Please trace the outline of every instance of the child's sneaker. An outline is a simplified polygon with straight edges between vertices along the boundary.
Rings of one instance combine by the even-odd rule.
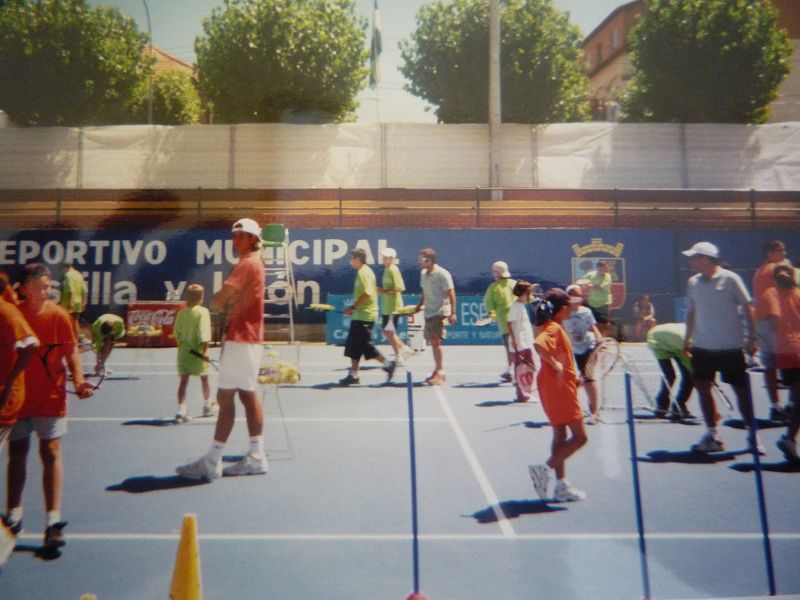
[[[540,464],[538,465],[529,465],[529,474],[532,480],[534,488],[538,496],[543,500],[548,500],[548,488],[551,468],[544,464]]]
[[[268,472],[269,466],[267,457],[263,454],[259,457],[247,454],[244,458],[223,470],[223,475],[228,477],[233,476],[264,474]]]
[[[339,384],[343,386],[355,385],[360,383],[360,378],[356,377],[349,373],[347,376],[339,380]]]
[[[782,451],[786,460],[792,463],[800,463],[800,457],[797,452],[796,441],[786,435],[782,435],[776,443],[777,448]]]
[[[222,476],[222,466],[221,461],[213,462],[205,455],[202,458],[182,466],[177,467],[176,471],[178,475],[184,478],[192,480],[212,480]]]
[[[219,407],[218,403],[214,402],[212,403],[204,403],[203,407],[203,411],[202,413],[203,417],[213,417],[217,416],[219,411]]]
[[[15,537],[19,535],[23,528],[23,523],[21,519],[18,521],[14,521],[7,515],[1,515],[0,519],[3,523]]]
[[[788,411],[784,409],[778,405],[771,407],[770,412],[769,419],[776,422],[785,423],[789,421]]]
[[[554,494],[554,498],[556,502],[568,502],[581,501],[586,499],[586,493],[572,486],[567,480],[557,483]]]
[[[510,372],[506,371],[506,372],[501,373],[500,378],[501,382],[512,382],[513,378]]]
[[[387,376],[387,383],[391,381],[397,366],[397,360],[386,360],[382,368],[386,372]]]
[[[186,412],[179,411],[175,416],[174,420],[176,424],[181,424],[189,422],[191,420],[191,416]]]
[[[61,521],[47,527],[44,536],[44,545],[45,549],[53,549],[65,546],[66,544],[66,540],[63,531],[64,528],[67,524],[67,522]]]
[[[720,438],[707,432],[697,443],[691,446],[692,452],[701,453],[708,453],[724,451],[724,443]]]

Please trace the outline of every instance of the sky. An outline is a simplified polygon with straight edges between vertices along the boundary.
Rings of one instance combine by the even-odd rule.
[[[398,42],[408,38],[415,28],[417,10],[430,0],[378,0],[382,26],[383,52],[381,58],[382,79],[376,90],[366,89],[357,96],[360,106],[357,112],[357,121],[365,123],[421,122],[431,123],[436,121],[434,113],[426,110],[426,103],[403,90],[405,80],[398,70],[401,58]],[[141,32],[148,32],[145,3],[149,10],[154,45],[168,53],[190,63],[195,62],[194,39],[203,33],[202,20],[211,15],[213,8],[224,4],[223,0],[90,0],[90,4],[113,6],[135,19]],[[591,32],[611,11],[630,0],[551,0],[557,10],[569,13],[570,20],[580,28],[584,36]],[[372,23],[373,0],[355,0],[357,12]]]

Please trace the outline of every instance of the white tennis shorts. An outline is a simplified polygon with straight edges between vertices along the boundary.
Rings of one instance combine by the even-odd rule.
[[[257,378],[262,356],[262,344],[256,344],[230,341],[226,341],[223,348],[220,366],[218,385],[219,389],[236,389],[244,391],[255,391],[257,386]]]

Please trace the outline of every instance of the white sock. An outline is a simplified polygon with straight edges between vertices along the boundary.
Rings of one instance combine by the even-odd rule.
[[[10,509],[7,516],[12,523],[17,523],[21,521],[23,517],[23,507],[21,506]]]
[[[253,436],[249,438],[250,440],[249,449],[248,453],[253,456],[259,457],[264,455],[264,439],[262,434],[258,436]]]
[[[183,415],[185,415],[184,416],[188,414],[188,411],[186,403],[179,403],[178,406],[178,414]]]
[[[557,485],[566,485],[566,479],[564,478],[560,479],[557,479]]]
[[[206,456],[214,463],[220,462],[225,445],[226,444],[214,440]]]
[[[716,427],[709,427],[708,429],[708,433],[712,436],[717,438],[718,432]]]
[[[62,519],[60,510],[53,510],[47,512],[47,528],[61,521]]]

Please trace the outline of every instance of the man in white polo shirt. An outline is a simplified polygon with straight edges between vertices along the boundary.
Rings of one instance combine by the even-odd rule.
[[[426,379],[427,385],[439,385],[446,380],[443,368],[443,359],[441,346],[445,333],[444,323],[455,324],[456,320],[456,299],[452,277],[450,273],[436,263],[437,255],[433,249],[427,248],[420,251],[418,258],[421,269],[421,282],[422,293],[417,308],[417,313],[424,304],[425,310],[425,337],[432,348],[435,364],[435,369],[431,376]]]
[[[699,242],[682,253],[688,257],[690,266],[695,273],[688,281],[687,290],[688,305],[684,351],[691,355],[691,365],[703,415],[708,430],[698,442],[692,446],[692,451],[704,453],[724,451],[724,444],[717,431],[719,418],[712,394],[712,388],[716,374],[720,372],[722,381],[731,385],[736,393],[739,409],[746,425],[751,426],[753,419],[753,410],[744,352],[755,353],[754,320],[752,300],[741,278],[735,272],[719,267],[719,250],[710,242]]]

